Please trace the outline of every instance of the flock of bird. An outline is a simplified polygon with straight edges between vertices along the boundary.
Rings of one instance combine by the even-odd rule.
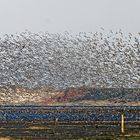
[[[46,32],[44,33],[34,33],[27,31],[20,34],[10,35],[6,35],[0,39],[0,85],[17,85],[28,87],[30,88],[44,86],[52,87],[57,89],[61,89],[69,87],[78,87],[85,86],[103,88],[140,88],[140,50],[139,37],[134,37],[130,32],[128,35],[124,35],[121,31],[115,32],[111,32],[107,35],[101,32],[91,33],[86,33],[82,32],[76,35],[71,35],[70,33],[66,32],[62,34],[54,34]]]

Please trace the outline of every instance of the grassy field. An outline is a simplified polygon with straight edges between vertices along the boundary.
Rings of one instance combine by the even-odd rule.
[[[0,127],[0,140],[45,140],[49,139],[50,140],[54,139],[59,140],[65,140],[69,139],[78,140],[127,140],[139,140],[140,138],[140,132],[139,125],[126,125],[125,130],[126,132],[123,134],[121,134],[120,129],[120,125],[119,123],[114,125],[110,123],[103,124],[102,122],[85,124],[81,122],[74,123],[68,122],[49,122],[37,121],[35,122],[21,122],[23,123],[17,122],[6,122],[2,124],[1,122]]]

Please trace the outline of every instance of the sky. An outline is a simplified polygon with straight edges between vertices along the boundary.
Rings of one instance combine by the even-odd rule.
[[[136,33],[140,31],[140,7],[139,9],[140,4],[140,0],[0,0],[0,35],[7,34],[13,34],[21,32],[28,30],[34,32],[46,31],[56,33],[62,33],[68,31],[72,33],[85,32],[94,32],[98,31],[102,26],[106,31],[111,30],[117,30],[121,29],[126,32]]]

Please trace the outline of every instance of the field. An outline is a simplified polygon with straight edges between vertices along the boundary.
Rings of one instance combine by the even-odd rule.
[[[63,106],[27,106],[15,106],[17,107],[11,106],[0,106],[0,134],[1,140],[15,140],[13,139],[22,140],[43,140],[50,139],[48,140],[54,139],[63,140],[67,139],[86,140],[119,140],[123,139],[134,140],[140,140],[140,107],[116,107],[106,106],[102,107],[98,106],[94,107],[90,106],[71,106],[67,107]],[[124,114],[124,131],[122,134],[122,117],[121,119],[122,111]]]
[[[13,123],[11,124],[10,122],[10,128],[1,128],[1,137],[5,137],[9,136],[9,139],[23,139],[27,140],[34,139],[58,139],[84,139],[96,139],[98,138],[103,139],[107,138],[110,139],[125,138],[125,137],[133,139],[140,138],[140,134],[138,130],[140,128],[133,126],[133,128],[129,125],[127,126],[127,130],[129,129],[125,135],[121,135],[120,132],[119,126],[117,125],[111,125],[111,123],[102,124],[101,122],[98,124],[91,124],[93,123],[87,124],[81,123],[81,122],[73,124],[69,122],[68,124],[64,123],[56,124],[48,124],[45,122],[41,122],[36,123],[26,123],[21,125],[20,123]],[[11,127],[12,125],[12,129]],[[135,127],[135,131],[134,129]]]

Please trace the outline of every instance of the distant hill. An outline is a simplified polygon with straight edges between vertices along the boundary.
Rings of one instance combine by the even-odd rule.
[[[2,86],[4,87],[0,87],[0,105],[140,105],[140,89],[127,89],[107,88],[103,88],[101,89],[84,87],[74,88],[69,88],[62,90],[54,90],[47,87],[43,87],[31,89],[27,88],[12,86]]]

